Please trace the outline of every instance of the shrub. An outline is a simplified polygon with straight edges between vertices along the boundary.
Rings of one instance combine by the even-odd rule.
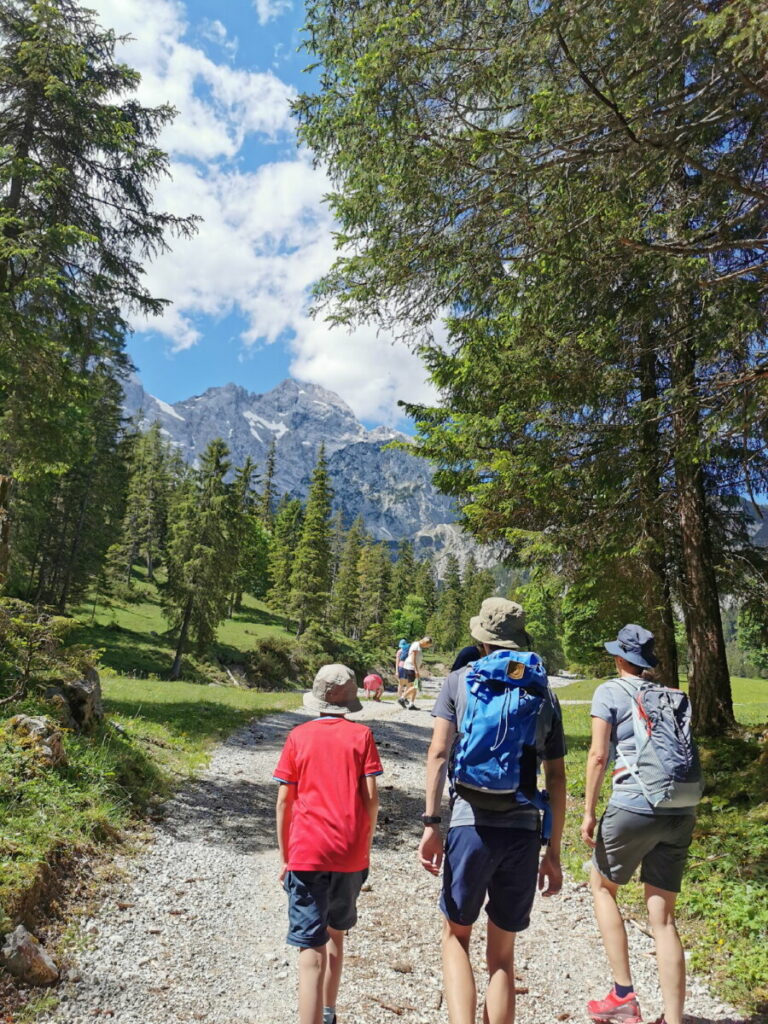
[[[248,677],[252,687],[261,690],[276,690],[288,688],[306,673],[305,662],[297,642],[269,636],[260,639],[246,655],[245,661]]]

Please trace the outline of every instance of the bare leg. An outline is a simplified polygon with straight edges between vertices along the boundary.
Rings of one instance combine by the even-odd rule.
[[[513,1024],[515,1013],[515,989],[514,948],[516,933],[501,930],[489,920],[488,924],[486,953],[489,979],[485,1000],[483,1020],[485,1024]]]
[[[300,1024],[322,1024],[322,1013],[323,1003],[322,998],[324,978],[327,958],[326,946],[312,948],[302,948],[299,953],[299,1018]]]
[[[404,699],[410,703],[414,702],[417,694],[417,689],[415,685],[411,684],[408,689],[405,690],[404,695]]]
[[[442,938],[443,979],[450,1024],[474,1024],[477,998],[474,976],[469,958],[469,945],[473,926],[462,926],[444,919]]]
[[[327,961],[323,989],[323,1006],[336,1006],[343,965],[344,951],[344,932],[328,927],[328,931],[330,938],[326,947],[327,951]]]
[[[664,1007],[664,1018],[668,1024],[681,1024],[682,1020],[685,992],[685,962],[683,950],[675,924],[674,911],[677,894],[645,884],[645,895],[650,923],[653,933],[656,949],[657,964]]]
[[[604,877],[592,866],[590,881],[593,898],[595,915],[615,983],[624,986],[632,985],[629,961],[627,938],[623,920],[616,902],[617,885]]]

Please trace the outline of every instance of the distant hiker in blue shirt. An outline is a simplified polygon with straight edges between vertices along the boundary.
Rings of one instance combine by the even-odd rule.
[[[484,601],[479,615],[470,620],[470,631],[484,656],[473,665],[449,674],[435,703],[433,736],[428,754],[424,830],[419,850],[422,867],[436,876],[445,857],[440,907],[444,917],[442,940],[443,980],[451,1024],[475,1024],[477,995],[469,952],[472,929],[484,904],[488,916],[486,948],[488,983],[484,998],[485,1024],[512,1024],[515,1006],[514,946],[516,933],[527,928],[537,885],[546,897],[558,893],[562,884],[560,849],[565,813],[565,742],[559,705],[537,656],[524,650],[529,645],[521,606],[498,597]],[[507,737],[519,736],[518,709],[532,708],[525,723],[532,744],[517,749],[515,764],[522,781],[524,755],[526,786],[500,792],[482,792],[464,787],[454,774],[467,730],[466,714],[475,730],[477,690],[487,675],[493,696],[483,713],[488,728]],[[550,802],[551,836],[540,862],[542,819],[537,803],[541,796],[535,789],[537,769],[542,760]],[[460,736],[451,774],[451,817],[444,850],[440,827],[442,794],[456,735]],[[538,668],[537,694],[529,693],[522,679],[528,663]],[[495,726],[489,709],[501,706]]]

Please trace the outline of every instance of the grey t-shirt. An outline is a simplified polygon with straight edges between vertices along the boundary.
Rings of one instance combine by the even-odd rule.
[[[601,719],[611,724],[611,739],[610,758],[611,762],[616,762],[616,744],[620,744],[622,752],[631,763],[636,751],[632,718],[632,698],[617,679],[611,679],[597,687],[593,695],[590,715]],[[676,808],[654,808],[644,796],[638,783],[628,774],[618,774],[615,779],[609,801],[609,805],[638,813],[653,815],[661,815],[686,813],[686,809]],[[691,808],[689,812],[694,813],[695,808]]]
[[[522,802],[517,806],[505,811],[492,811],[474,807],[452,791],[450,827],[473,825],[516,828],[534,831],[539,829],[540,812],[531,805]],[[536,738],[539,767],[542,760],[553,760],[565,757],[566,747],[561,712],[558,700],[550,689],[550,700],[544,702],[538,716]],[[456,725],[459,731],[467,703],[466,677],[472,666],[466,666],[460,670],[450,673],[443,684],[432,711],[432,716],[442,718]]]

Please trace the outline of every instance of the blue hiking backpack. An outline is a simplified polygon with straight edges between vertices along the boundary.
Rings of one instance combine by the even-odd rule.
[[[538,760],[536,746],[537,719],[544,702],[552,699],[544,666],[536,653],[503,650],[494,652],[476,661],[466,675],[467,703],[452,754],[450,775],[454,792],[477,808],[500,811],[507,810],[520,803],[529,803],[544,813],[542,839],[549,839],[551,818],[546,794],[537,790]]]
[[[649,681],[635,684],[623,678],[616,681],[632,699],[632,721],[636,752],[633,760],[622,752],[620,745],[616,747],[616,769],[614,773],[614,785],[628,775],[632,776],[651,805],[667,809],[695,807],[703,794],[704,782],[697,747],[691,731],[691,711],[689,699],[684,692]]]

